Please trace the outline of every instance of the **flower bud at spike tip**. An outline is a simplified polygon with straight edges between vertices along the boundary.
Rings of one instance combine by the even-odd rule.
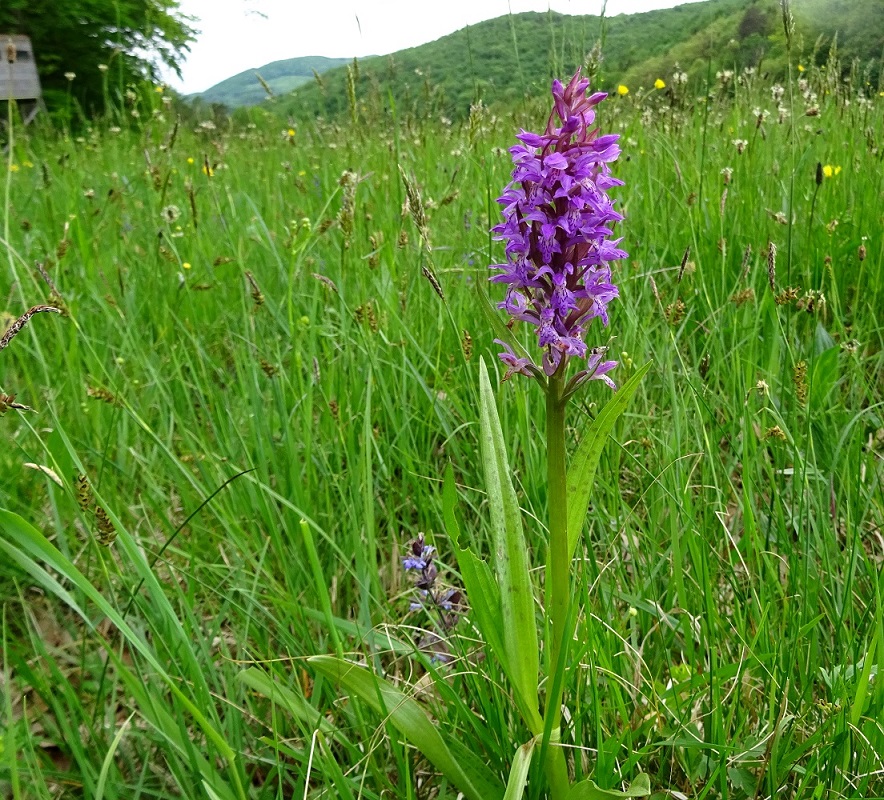
[[[595,317],[608,324],[607,304],[620,293],[613,283],[609,262],[628,257],[612,234],[612,225],[624,218],[614,210],[614,202],[606,193],[623,182],[612,177],[608,165],[619,157],[618,134],[602,135],[593,127],[596,106],[608,95],[602,93],[586,94],[589,83],[578,71],[565,87],[557,80],[552,84],[553,108],[544,134],[523,131],[517,136],[521,143],[509,149],[515,166],[511,182],[497,202],[503,207],[503,222],[492,229],[497,239],[505,242],[506,263],[491,266],[500,273],[489,280],[506,284],[506,299],[498,305],[515,319],[535,326],[538,346],[543,350],[540,368],[529,358],[518,357],[507,345],[499,357],[508,366],[507,378],[515,373],[552,376],[564,368],[570,357],[589,358],[581,378],[597,378],[615,386],[607,374],[617,362],[601,360],[605,348],[589,349],[583,338],[586,328]]]

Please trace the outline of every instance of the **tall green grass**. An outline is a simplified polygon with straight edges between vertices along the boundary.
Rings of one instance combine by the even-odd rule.
[[[3,308],[13,318],[53,294],[34,266],[41,262],[70,316],[40,315],[2,352],[1,390],[37,411],[3,415],[0,460],[2,648],[0,787],[11,798],[457,797],[391,723],[308,667],[307,656],[337,652],[384,673],[503,778],[527,735],[466,617],[448,644],[454,663],[441,665],[416,646],[434,621],[413,612],[400,558],[408,542],[422,530],[451,568],[443,579],[458,586],[454,548],[442,532],[442,481],[448,464],[455,471],[462,528],[487,541],[488,517],[478,461],[477,355],[495,353],[476,288],[503,253],[489,238],[517,127],[539,128],[548,115],[547,100],[517,108],[475,109],[470,122],[397,117],[357,104],[357,124],[302,122],[292,138],[271,119],[248,129],[178,129],[161,104],[139,130],[97,125],[78,139],[19,133],[11,152]],[[700,98],[669,91],[610,99],[601,125],[622,133],[623,237],[631,258],[617,273],[622,295],[598,341],[621,353],[620,382],[648,359],[655,363],[603,455],[578,557],[580,606],[566,736],[577,774],[612,789],[644,770],[660,797],[884,797],[882,558],[882,400],[882,99],[870,87],[838,83],[811,67],[800,76],[819,97],[805,103],[799,86],[783,123],[763,77],[749,74]],[[514,379],[499,388],[498,406],[531,548],[543,549],[546,496],[541,397]],[[431,254],[423,250],[404,204],[399,164],[415,177],[430,218]],[[340,218],[344,170],[358,173],[349,242]],[[97,544],[96,504],[104,509],[118,536],[109,548]],[[581,412],[590,420],[607,397],[595,386]],[[76,477],[83,474],[95,497],[78,506]],[[774,292],[769,286],[768,243],[776,245]],[[444,303],[421,271],[437,274]],[[817,162],[833,168],[817,185]]]

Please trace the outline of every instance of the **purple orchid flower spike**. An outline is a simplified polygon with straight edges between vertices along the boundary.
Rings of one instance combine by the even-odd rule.
[[[520,143],[510,149],[514,164],[511,182],[499,199],[504,219],[491,230],[505,243],[506,263],[491,265],[498,273],[489,280],[506,284],[506,298],[497,305],[514,319],[535,325],[538,345],[543,352],[538,365],[530,358],[517,356],[509,345],[497,340],[505,349],[498,355],[507,368],[505,379],[515,374],[553,376],[563,370],[571,357],[588,358],[585,367],[569,384],[574,387],[596,377],[616,389],[607,373],[617,365],[615,361],[602,361],[598,347],[590,351],[583,339],[588,324],[596,317],[608,326],[607,306],[619,293],[608,262],[628,257],[612,234],[612,226],[623,218],[616,210],[607,190],[624,184],[610,174],[609,164],[619,158],[618,134],[601,135],[593,127],[596,107],[607,95],[603,93],[587,94],[589,83],[578,70],[568,83],[552,82],[553,108],[543,135],[522,130],[518,137]]]

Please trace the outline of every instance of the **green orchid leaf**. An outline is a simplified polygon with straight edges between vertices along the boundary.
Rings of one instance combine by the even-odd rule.
[[[523,797],[531,761],[537,738],[535,737],[518,748],[509,775],[504,800],[519,800]]]
[[[486,366],[483,358],[480,362],[480,443],[486,490],[489,503],[493,546],[493,563],[500,592],[503,645],[514,691],[518,696],[519,708],[529,710],[525,721],[536,735],[543,727],[535,727],[540,718],[537,712],[539,658],[534,589],[531,579],[527,545],[524,536],[519,503],[510,478],[510,469],[504,446],[503,434]]]
[[[652,362],[648,362],[635,373],[614,395],[604,407],[585,433],[572,458],[567,478],[568,516],[568,538],[569,556],[573,557],[583,526],[600,457],[609,435],[615,423],[625,410],[636,391],[642,379],[651,367]]]

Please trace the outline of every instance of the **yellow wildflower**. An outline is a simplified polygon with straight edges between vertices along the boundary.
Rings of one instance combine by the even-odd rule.
[[[188,157],[187,159],[187,163],[190,165],[194,164],[194,158],[192,157]]]
[[[154,91],[157,93],[163,93],[164,89],[163,85],[158,85],[154,87]]]
[[[621,84],[617,86],[617,91],[620,96],[624,96],[628,94],[629,93],[629,89],[625,85]]]
[[[188,262],[183,262],[182,264],[182,268],[186,270],[187,270],[191,269],[192,265]]]
[[[827,164],[822,167],[823,175],[827,178],[832,178],[834,171],[832,165]]]
[[[664,89],[666,86],[665,82],[661,79],[659,78],[655,81],[654,85],[655,89],[660,90]]]
[[[34,163],[29,160],[25,160],[22,162],[24,167],[29,169],[34,167]]]
[[[800,64],[797,65],[797,70],[800,72],[804,72],[805,70],[804,66]]]
[[[21,169],[18,165],[13,163],[9,165],[9,171],[13,172],[17,172]]]
[[[289,128],[287,132],[288,137],[290,138],[294,138],[296,134],[296,132],[293,128]]]

